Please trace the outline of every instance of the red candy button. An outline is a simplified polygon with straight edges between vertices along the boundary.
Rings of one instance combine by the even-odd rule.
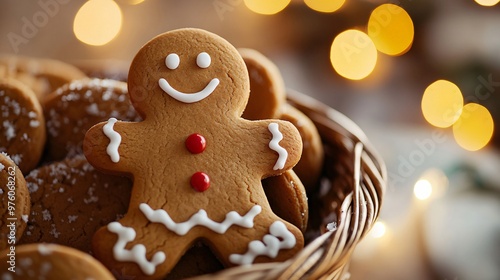
[[[201,135],[197,133],[195,133],[188,136],[185,142],[186,147],[190,152],[194,154],[198,154],[204,151],[206,147],[206,142],[205,138]]]
[[[191,185],[196,191],[201,192],[205,191],[209,188],[210,184],[210,180],[208,175],[202,172],[197,172],[192,175],[190,182]]]

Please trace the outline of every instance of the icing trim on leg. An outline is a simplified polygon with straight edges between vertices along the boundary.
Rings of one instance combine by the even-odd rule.
[[[116,260],[125,262],[128,261],[134,262],[138,264],[144,274],[149,275],[153,275],[156,270],[156,266],[157,266],[165,261],[166,257],[165,252],[156,252],[153,256],[151,261],[146,260],[146,247],[142,244],[137,244],[133,246],[131,250],[125,249],[125,245],[129,242],[133,241],[136,237],[136,233],[134,229],[130,227],[126,227],[122,226],[119,222],[113,222],[107,225],[107,229],[112,232],[118,235],[118,239],[113,248],[113,255]]]
[[[240,265],[248,265],[252,264],[257,256],[266,256],[271,258],[275,258],[278,254],[279,250],[284,249],[289,249],[293,248],[296,244],[296,239],[294,235],[288,230],[283,222],[279,221],[275,221],[270,227],[270,234],[266,234],[263,238],[263,241],[255,240],[250,242],[248,246],[248,251],[244,254],[231,254],[229,257],[229,261],[235,264]],[[282,240],[278,239],[281,238]]]

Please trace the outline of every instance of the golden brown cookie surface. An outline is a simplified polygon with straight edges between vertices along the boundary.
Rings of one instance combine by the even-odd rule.
[[[57,160],[61,160],[67,157],[72,157],[82,153],[82,144],[86,131],[95,124],[113,117],[123,120],[136,121],[140,119],[130,103],[125,83],[113,80],[93,78],[95,79],[89,79],[77,80],[65,85],[54,92],[47,96],[43,103],[44,110],[47,126],[47,143],[46,160],[50,161]]]
[[[9,255],[11,253],[8,249],[1,252],[0,261],[0,275],[1,279],[24,280],[34,279],[38,280],[42,279],[49,280],[72,279],[88,279],[113,280],[114,278],[111,273],[94,258],[87,254],[72,248],[54,244],[31,244],[18,246],[15,251],[15,258],[11,259]]]
[[[270,118],[278,118],[280,114],[280,108],[285,102],[285,85],[279,70],[270,60],[259,52],[252,49],[240,48],[242,49],[238,49],[244,60],[248,70],[250,81],[250,86],[251,92],[249,101],[242,116],[244,119],[255,120]]]
[[[318,184],[318,179],[322,171],[324,156],[323,146],[320,135],[311,119],[309,118],[303,113],[289,104],[285,104],[282,108],[282,112],[280,119],[288,121],[295,125],[299,131],[303,142],[303,151],[302,156],[298,164],[294,168],[294,170],[308,190],[313,190]]]
[[[273,211],[279,216],[293,224],[305,232],[308,224],[308,202],[305,188],[301,181],[294,171],[290,170],[279,176],[269,177],[262,181],[265,192]],[[295,207],[290,207],[290,205],[295,205]]]
[[[19,242],[23,244],[43,242],[65,245],[87,252],[91,252],[91,240],[94,233],[98,228],[122,217],[126,212],[130,196],[131,183],[128,179],[104,174],[95,170],[82,155],[77,157],[49,164],[32,171],[26,178],[31,197],[31,211],[26,232]]]
[[[42,100],[45,96],[61,86],[76,79],[81,79],[86,77],[84,73],[72,65],[56,60],[44,58],[39,58],[10,55],[0,55],[0,77],[9,77],[20,81],[32,89],[35,93],[38,99]]]
[[[140,278],[161,278],[168,273],[187,249],[198,239],[204,239],[226,266],[266,261],[282,261],[291,257],[303,247],[303,237],[299,229],[275,215],[270,209],[260,181],[263,177],[279,174],[291,168],[299,159],[302,148],[299,132],[290,123],[277,120],[249,121],[240,118],[248,99],[249,81],[244,62],[234,47],[218,36],[198,29],[181,29],[157,36],[142,48],[132,62],[128,82],[132,104],[145,120],[138,123],[118,122],[114,119],[96,125],[87,132],[84,144],[85,155],[95,167],[107,172],[133,174],[134,182],[129,210],[123,219],[99,230],[93,238],[93,247],[96,257],[109,267],[128,275],[136,275]],[[256,245],[263,250],[254,250]]]
[[[41,107],[32,90],[17,80],[0,78],[0,109],[2,133],[0,133],[0,152],[5,152],[10,155],[13,160],[17,164],[24,174],[26,174],[35,167],[41,158],[46,139],[45,123]]]
[[[6,154],[0,153],[0,213],[2,213],[0,223],[0,250],[14,246],[17,244],[25,229],[30,209],[30,199],[25,180],[20,170]]]

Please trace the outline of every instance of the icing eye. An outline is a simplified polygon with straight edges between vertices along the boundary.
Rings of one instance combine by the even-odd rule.
[[[197,59],[196,61],[198,66],[201,68],[207,68],[209,67],[211,63],[211,59],[208,53],[204,52],[198,54]]]
[[[168,68],[172,70],[176,69],[179,65],[180,63],[180,59],[178,55],[174,53],[172,53],[167,56],[165,60],[165,63]]]

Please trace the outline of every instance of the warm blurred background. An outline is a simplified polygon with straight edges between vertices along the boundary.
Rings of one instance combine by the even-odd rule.
[[[356,248],[351,267],[351,279],[500,279],[500,135],[494,124],[500,122],[500,6],[497,0],[396,0],[391,2],[375,0],[192,0],[175,1],[153,0],[41,0],[33,1],[3,0],[0,4],[0,53],[53,58],[76,64],[106,62],[109,67],[125,68],[140,46],[159,33],[182,27],[199,27],[219,34],[238,47],[255,48],[272,59],[280,67],[287,86],[315,97],[351,118],[364,130],[385,159],[388,166],[390,183],[381,217],[370,235]]]

